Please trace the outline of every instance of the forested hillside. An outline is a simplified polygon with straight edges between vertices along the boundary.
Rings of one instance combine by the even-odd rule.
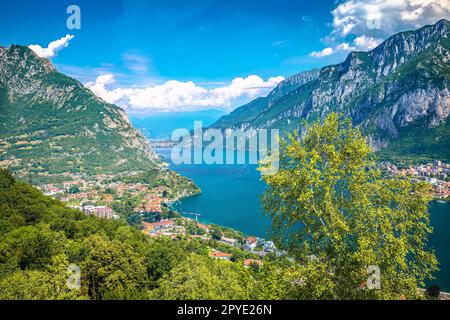
[[[145,137],[132,126],[123,110],[115,105],[107,103],[96,96],[78,81],[58,72],[48,59],[38,57],[33,51],[23,46],[13,45],[8,48],[0,47],[0,166],[5,167],[25,177],[30,171],[37,174],[59,174],[65,172],[90,175],[145,170],[156,167],[159,161]]]
[[[245,269],[241,261],[237,262],[214,260],[208,256],[210,246],[195,239],[151,239],[139,230],[119,222],[88,216],[81,212],[67,207],[57,200],[44,196],[32,186],[15,180],[9,172],[2,170],[0,174],[0,300],[5,299],[233,299],[288,298],[287,290],[280,291],[284,281],[274,281],[278,274],[272,274],[275,265],[291,265],[287,261],[281,260],[270,262],[264,270]],[[67,286],[67,280],[73,273],[67,270],[70,265],[80,268],[81,286],[80,290],[70,290]],[[290,272],[288,268],[283,267],[279,272]],[[276,285],[278,290],[271,290]]]
[[[261,264],[244,268],[241,251],[229,260],[216,260],[209,256],[210,251],[217,246],[217,240],[203,240],[190,236],[150,238],[138,229],[113,220],[102,220],[67,207],[59,201],[45,196],[29,185],[14,179],[8,171],[0,170],[0,299],[401,299],[416,299],[421,297],[417,288],[425,286],[425,282],[438,269],[436,257],[427,240],[432,231],[429,223],[428,203],[431,199],[428,183],[412,183],[410,179],[386,178],[373,166],[369,147],[359,131],[353,128],[349,120],[340,119],[333,113],[322,124],[316,123],[310,127],[303,143],[296,137],[282,143],[282,156],[279,173],[264,178],[268,186],[263,198],[264,211],[272,217],[274,229],[273,237],[278,249],[275,254],[267,254]],[[378,267],[382,275],[382,286],[374,289],[368,267]],[[71,270],[80,270],[80,287],[75,289],[67,287],[67,279],[73,275],[68,270],[69,265]]]

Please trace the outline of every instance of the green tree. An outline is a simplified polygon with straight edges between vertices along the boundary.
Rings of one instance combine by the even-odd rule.
[[[428,204],[431,199],[428,185],[423,183],[412,183],[409,179],[393,178],[383,178],[371,157],[371,151],[360,131],[352,127],[350,120],[331,114],[322,122],[309,125],[303,137],[296,132],[280,143],[280,168],[276,174],[263,176],[268,187],[263,197],[264,211],[273,218],[274,236],[279,247],[284,249],[299,262],[303,285],[298,285],[297,296],[302,298],[371,299],[376,298],[397,299],[402,296],[413,299],[417,294],[417,287],[424,287],[424,282],[438,268],[435,254],[427,249],[428,237],[432,230],[429,224]],[[379,267],[381,274],[381,290],[369,290],[366,285],[371,279],[367,269],[371,266]],[[319,264],[322,268],[309,268]],[[316,290],[318,286],[326,290]]]
[[[222,238],[223,234],[222,229],[221,231],[220,227],[213,225],[212,227],[211,225],[212,232],[211,230],[211,235],[214,240],[220,240]]]
[[[256,275],[258,280],[256,283],[255,296],[256,299],[270,300],[285,300],[322,299],[331,298],[330,294],[334,285],[329,277],[325,276],[327,272],[326,265],[317,260],[302,265],[288,261],[277,260],[273,262],[265,262],[264,266],[259,269]]]
[[[34,270],[17,271],[5,277],[0,279],[0,300],[65,300],[86,299],[88,298],[81,289],[71,289],[67,286],[67,282],[72,273],[67,269],[69,265],[67,258],[63,255],[59,255],[52,258],[52,262],[47,269],[42,271]]]
[[[95,299],[104,299],[110,297],[110,292],[115,297],[119,297],[133,291],[138,292],[146,289],[147,281],[143,257],[136,253],[130,245],[124,244],[117,240],[110,240],[103,236],[97,235],[92,235],[84,240],[86,255],[85,259],[80,263],[80,267],[82,274],[82,280],[89,290],[89,296]]]
[[[162,238],[157,240],[153,241],[151,246],[149,248],[146,258],[147,273],[151,281],[152,286],[155,287],[157,281],[164,275],[169,273],[171,269],[178,265],[186,259],[187,253],[186,249],[184,248],[183,244],[180,240],[176,243],[169,239]]]
[[[69,191],[70,194],[75,194],[80,192],[80,190],[79,186],[75,185],[71,185],[73,186],[70,186]]]
[[[65,251],[66,245],[66,238],[63,233],[51,231],[45,226],[37,225],[17,228],[3,236],[0,243],[0,275],[8,273],[8,270],[13,270],[17,268],[24,269],[45,269],[52,259],[52,257]]]
[[[196,255],[190,255],[187,259],[174,268],[159,281],[159,288],[154,291],[154,298],[170,300],[204,300],[227,299],[249,299],[254,290],[254,280],[249,271],[244,269],[241,265],[236,264],[226,261],[214,260],[208,257],[204,257]]]

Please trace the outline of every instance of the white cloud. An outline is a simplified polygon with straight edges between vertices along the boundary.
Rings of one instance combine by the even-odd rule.
[[[418,28],[428,24],[432,24],[441,19],[450,19],[450,0],[348,0],[338,5],[332,12],[333,18],[333,34],[344,37],[350,34],[359,36],[364,35],[368,36],[376,34],[385,36],[386,37],[399,32]]]
[[[57,53],[58,52],[69,45],[69,41],[75,37],[72,35],[67,34],[66,36],[54,41],[49,43],[47,47],[48,48],[44,48],[39,45],[29,45],[29,48],[35,52],[39,57],[46,58],[53,58]]]
[[[193,81],[184,82],[173,80],[168,81],[160,85],[150,86],[142,88],[120,88],[108,89],[111,85],[115,83],[114,75],[110,74],[98,76],[95,82],[90,82],[86,83],[86,87],[92,90],[94,93],[108,102],[118,104],[125,108],[131,113],[149,113],[175,111],[190,111],[208,108],[222,108],[229,109],[234,107],[244,99],[250,100],[258,96],[265,95],[280,82],[285,79],[280,76],[276,77],[272,77],[265,81],[258,76],[252,75],[245,78],[235,78],[229,85],[211,89],[207,89],[194,83]]]
[[[378,46],[382,41],[383,40],[372,37],[363,35],[356,38],[355,38],[353,42],[357,50],[364,51],[371,50]]]
[[[355,47],[353,47],[347,42],[345,42],[340,44],[336,47],[335,51],[350,51],[355,50]]]
[[[362,35],[358,37],[353,40],[353,45],[351,45],[347,42],[342,42],[344,43],[339,44],[334,48],[328,47],[319,52],[312,52],[310,55],[314,57],[319,58],[325,57],[339,52],[362,51],[372,50],[382,42],[382,40],[376,38]]]
[[[372,50],[388,37],[396,33],[403,31],[416,29],[428,24],[433,24],[442,19],[450,19],[450,0],[345,0],[339,4],[332,12],[333,20],[332,24],[333,30],[327,40],[328,47],[321,51],[317,52],[311,52],[311,56],[319,58],[340,52],[347,52],[356,50],[363,51]]]
[[[331,55],[336,52],[335,51],[333,48],[329,47],[328,47],[326,48],[325,48],[321,51],[316,52],[316,51],[311,52],[310,55],[313,57],[320,58]]]

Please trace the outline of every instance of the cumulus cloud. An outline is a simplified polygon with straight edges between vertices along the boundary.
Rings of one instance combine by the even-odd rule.
[[[382,42],[383,40],[372,37],[363,35],[363,36],[356,37],[353,41],[352,45],[347,42],[344,42],[335,46],[334,48],[328,47],[318,52],[311,52],[310,54],[312,57],[319,58],[325,57],[339,52],[362,51],[372,50]]]
[[[333,33],[344,37],[352,33],[357,36],[378,34],[388,36],[399,32],[418,28],[428,24],[432,24],[441,19],[450,18],[450,0],[365,0],[348,0],[338,5],[332,12],[333,18]]]
[[[310,55],[317,58],[320,58],[331,55],[336,51],[333,48],[329,47],[327,47],[322,50],[317,52],[315,51],[311,52]]]
[[[339,44],[334,51],[349,51],[357,49],[355,47],[350,45],[348,42],[344,42],[344,43]]]
[[[46,48],[44,48],[39,45],[29,45],[29,48],[36,53],[39,57],[46,58],[53,58],[58,52],[64,48],[68,47],[69,43],[74,37],[75,36],[67,34],[66,36],[54,41],[50,42]]]
[[[450,0],[345,0],[338,5],[332,12],[332,24],[333,30],[330,35],[326,40],[328,47],[324,49],[328,54],[323,54],[323,51],[313,52],[310,55],[319,58],[332,54],[345,51],[360,50],[364,51],[373,49],[388,37],[396,33],[403,31],[416,29],[428,24],[433,24],[442,19],[450,19]]]
[[[354,43],[356,50],[366,51],[367,50],[371,50],[378,46],[382,41],[382,39],[378,39],[373,37],[363,35],[354,39],[353,43]]]
[[[86,83],[86,87],[90,89],[98,96],[110,103],[118,104],[125,108],[131,113],[147,113],[177,111],[190,111],[208,108],[221,108],[230,109],[243,99],[251,99],[266,94],[279,83],[285,79],[280,76],[276,77],[272,77],[265,81],[258,76],[252,75],[245,78],[236,78],[228,85],[212,89],[208,89],[198,85],[191,81],[184,82],[173,80],[168,81],[160,85],[150,86],[142,88],[119,88],[109,89],[115,82],[114,74],[106,74],[98,77],[95,82],[90,82]]]

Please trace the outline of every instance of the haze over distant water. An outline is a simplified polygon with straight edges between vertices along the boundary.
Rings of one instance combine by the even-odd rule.
[[[130,116],[130,119],[135,127],[142,131],[149,139],[170,139],[172,132],[177,129],[183,128],[189,130],[193,130],[194,121],[201,121],[204,127],[207,127],[219,119],[219,118],[228,113],[224,110],[211,109],[207,110],[186,112],[175,112],[161,113],[149,115],[137,116]]]

